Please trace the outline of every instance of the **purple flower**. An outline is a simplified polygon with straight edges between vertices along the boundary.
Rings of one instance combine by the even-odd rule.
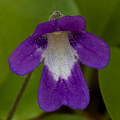
[[[59,12],[55,12],[51,17],[52,20],[44,23],[39,24],[36,28],[33,34],[20,44],[14,51],[9,58],[9,66],[12,71],[13,72],[18,75],[24,75],[28,73],[33,70],[40,65],[43,59],[44,61],[44,67],[41,78],[38,90],[38,103],[41,109],[48,112],[56,110],[63,105],[69,106],[74,109],[82,109],[86,108],[89,103],[90,98],[89,93],[88,87],[87,85],[79,64],[77,60],[90,67],[97,69],[101,69],[105,67],[108,63],[110,59],[110,50],[108,45],[102,40],[96,36],[86,31],[84,31],[86,27],[86,23],[83,17],[78,15],[76,16],[62,16]]]

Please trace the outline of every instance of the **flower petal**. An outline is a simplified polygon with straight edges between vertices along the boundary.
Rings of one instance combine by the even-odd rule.
[[[85,79],[78,63],[77,61],[71,71],[71,75],[67,78],[69,79],[64,79],[60,77],[58,81],[55,80],[51,72],[47,66],[44,66],[43,72],[41,78],[39,87],[38,92],[38,103],[41,109],[47,112],[53,111],[58,109],[63,105],[69,106],[70,107],[74,109],[82,109],[86,108],[89,103],[90,95],[89,97],[89,92]]]
[[[36,37],[32,36],[29,37],[18,46],[13,52],[9,58],[8,63],[9,61],[9,66],[12,72],[14,72],[16,74],[20,75],[24,75],[35,69],[38,65],[39,66],[42,60],[42,53],[45,48],[46,48],[47,42],[47,38],[44,34],[44,36],[40,36]]]
[[[104,68],[108,63],[110,59],[110,49],[106,42],[103,41],[103,40],[96,36],[88,32],[84,31],[80,32],[72,32],[69,34],[69,38],[71,46],[77,51],[77,55],[78,55],[77,57],[79,61],[88,66],[93,68],[100,69]]]
[[[59,29],[62,31],[80,31],[85,29],[86,25],[85,19],[81,16],[77,15],[78,16],[65,16],[61,18],[58,22]]]
[[[33,34],[33,36],[37,36],[42,35],[47,33],[51,33],[57,31],[57,20],[50,20],[52,21],[45,22],[38,25],[37,26]]]
[[[59,108],[60,108],[60,107],[62,104],[62,99],[58,94],[57,83],[56,79],[55,81],[54,79],[51,72],[49,70],[47,66],[44,66],[44,67],[41,78],[38,90],[38,94],[37,99],[38,99],[38,103],[41,109],[47,112],[53,111]]]

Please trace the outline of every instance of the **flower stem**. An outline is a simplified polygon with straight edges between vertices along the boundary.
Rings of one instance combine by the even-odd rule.
[[[12,107],[11,108],[11,109],[8,115],[6,120],[11,120],[14,114],[19,103],[26,88],[31,77],[33,71],[29,73],[28,73],[25,79],[24,80],[22,85],[16,98]]]

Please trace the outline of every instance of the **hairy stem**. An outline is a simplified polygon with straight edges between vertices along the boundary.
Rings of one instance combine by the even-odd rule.
[[[29,73],[28,73],[25,79],[24,80],[22,85],[16,98],[12,107],[11,108],[11,109],[8,115],[6,120],[11,120],[14,114],[19,103],[26,88],[31,77],[33,71]]]

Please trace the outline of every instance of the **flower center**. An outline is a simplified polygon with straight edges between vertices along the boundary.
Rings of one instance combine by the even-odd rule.
[[[61,34],[61,31],[57,32],[54,32],[55,35]]]
[[[47,34],[48,38],[48,44],[46,49],[43,55],[43,56],[45,59],[44,64],[48,67],[52,74],[54,79],[57,81],[60,79],[58,78],[62,78],[66,80],[69,78],[67,77],[71,75],[71,69],[72,69],[74,64],[76,61],[75,56],[74,58],[75,52],[71,46],[69,42],[68,34],[65,30],[64,32],[58,31],[60,32],[49,33]]]

